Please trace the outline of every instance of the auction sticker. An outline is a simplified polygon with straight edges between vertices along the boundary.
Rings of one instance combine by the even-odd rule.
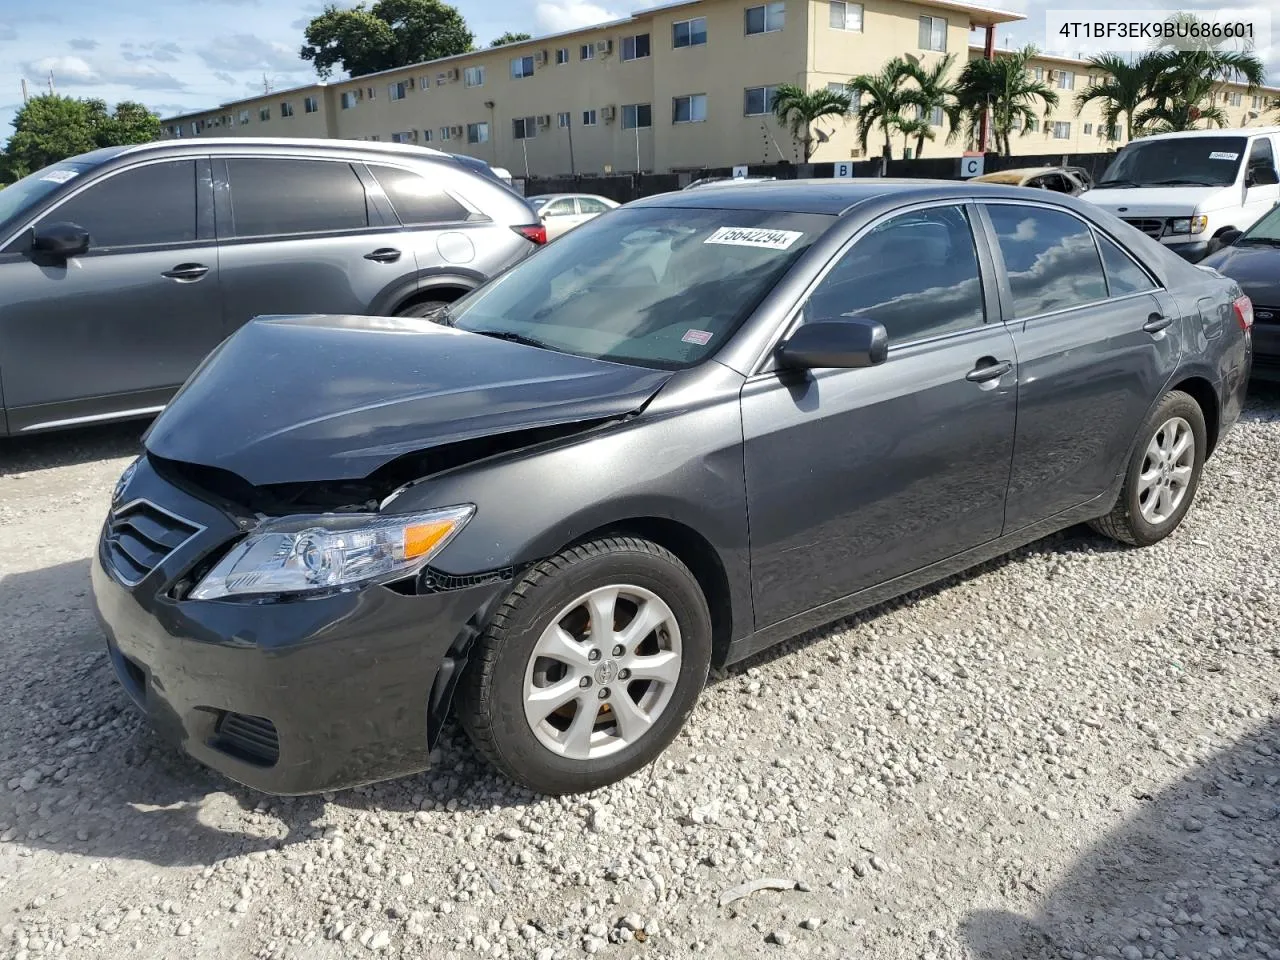
[[[1239,159],[1240,153],[1215,151],[1210,153],[1209,159],[1214,160],[1236,161]]]
[[[76,177],[78,172],[74,170],[55,170],[45,174],[41,178],[42,181],[47,181],[61,184],[69,181]]]
[[[708,331],[690,329],[681,338],[683,342],[701,345],[706,345],[712,338],[712,333]]]
[[[704,244],[717,244],[754,247],[778,250],[786,250],[803,236],[803,232],[757,228],[721,227],[705,240]]]

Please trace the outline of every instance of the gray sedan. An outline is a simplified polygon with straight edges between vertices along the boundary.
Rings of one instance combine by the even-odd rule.
[[[1174,533],[1192,505],[1205,462],[1240,415],[1251,363],[1251,305],[1235,282],[1194,266],[1116,219],[1072,198],[997,186],[876,180],[788,182],[671,193],[633,203],[572,232],[458,302],[435,322],[338,316],[267,317],[248,324],[220,347],[156,422],[115,493],[93,566],[93,590],[121,685],[158,726],[198,759],[262,791],[304,794],[421,771],[451,711],[494,767],[540,793],[596,790],[652,763],[684,725],[712,666],[739,661],[783,639],[948,576],[1080,521],[1128,545],[1151,545]]]

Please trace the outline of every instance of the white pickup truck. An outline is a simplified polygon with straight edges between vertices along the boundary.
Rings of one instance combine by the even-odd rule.
[[[1280,154],[1280,126],[1225,130],[1200,130],[1143,137],[1122,148],[1095,186],[1081,196],[1156,239],[1193,263],[1210,253],[1212,241],[1230,229],[1245,230],[1280,201],[1280,179],[1275,161]]]

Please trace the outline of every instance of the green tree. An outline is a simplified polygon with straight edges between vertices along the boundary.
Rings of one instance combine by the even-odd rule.
[[[521,33],[508,31],[491,42],[490,47],[494,48],[533,39],[530,33]]]
[[[1092,101],[1102,101],[1105,121],[1109,129],[1119,127],[1122,118],[1126,142],[1135,135],[1134,121],[1142,104],[1148,98],[1152,81],[1158,70],[1153,54],[1146,54],[1133,60],[1111,53],[1089,57],[1088,63],[1103,74],[1103,79],[1079,92],[1075,98],[1076,116]]]
[[[903,93],[904,102],[916,108],[916,115],[899,123],[899,132],[909,135],[905,128],[909,126],[916,137],[915,158],[922,156],[925,141],[934,139],[935,133],[931,120],[934,111],[940,108],[945,112],[954,104],[954,90],[948,78],[955,61],[955,54],[948,54],[927,68],[918,58],[907,56],[905,75],[916,86],[907,88]]]
[[[1047,120],[1050,110],[1060,102],[1057,93],[1030,73],[1028,65],[1037,54],[1035,46],[1028,46],[1019,51],[999,53],[993,60],[975,59],[967,63],[955,85],[955,100],[949,111],[952,129],[949,139],[961,137],[973,143],[977,138],[983,114],[988,113],[997,150],[1007,156],[1011,155],[1011,136],[1015,127],[1021,126],[1024,136],[1031,122],[1039,118],[1038,109]]]
[[[331,3],[309,23],[304,33],[306,42],[299,52],[302,59],[312,62],[319,76],[327,79],[337,66],[353,77],[463,53],[473,50],[474,37],[460,13],[454,8],[437,0],[378,0],[370,8],[361,3],[352,9],[342,9]]]
[[[903,57],[895,57],[886,63],[878,73],[862,74],[851,78],[846,86],[848,90],[859,97],[857,112],[857,131],[861,147],[866,151],[871,130],[878,124],[884,135],[883,155],[887,160],[892,158],[892,134],[909,121],[902,114],[909,102],[905,87],[910,75],[910,65]]]
[[[793,138],[802,148],[804,162],[808,163],[815,149],[816,140],[812,132],[812,124],[825,117],[847,118],[852,101],[849,95],[824,89],[811,92],[796,84],[781,84],[776,89],[771,108],[780,123],[787,127]]]
[[[31,98],[18,112],[13,121],[14,131],[5,148],[7,175],[14,179],[60,160],[101,147],[150,142],[158,138],[161,131],[159,118],[142,105],[131,101],[120,102],[111,112],[104,101],[96,99],[78,99],[50,94]]]

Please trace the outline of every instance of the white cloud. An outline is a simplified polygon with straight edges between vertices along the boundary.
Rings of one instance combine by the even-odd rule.
[[[265,41],[251,34],[236,34],[215,39],[209,47],[199,51],[199,56],[212,69],[230,72],[254,70],[291,72],[299,70],[302,65],[296,48],[282,43]]]
[[[25,73],[42,80],[52,74],[55,87],[85,87],[113,85],[143,90],[185,90],[185,83],[168,73],[144,64],[118,64],[107,62],[91,62],[82,57],[70,55],[44,58],[25,64]]]
[[[607,9],[594,3],[577,0],[545,0],[535,5],[534,16],[537,33],[555,33],[593,25],[619,19],[625,15]]]
[[[97,49],[100,43],[96,40],[87,38],[73,38],[68,41],[68,45],[73,49],[83,51],[91,51]]]
[[[143,62],[150,60],[161,62],[176,62],[181,58],[182,50],[177,44],[170,41],[155,41],[146,43],[125,42],[121,44],[122,57],[127,60],[133,62]]]

